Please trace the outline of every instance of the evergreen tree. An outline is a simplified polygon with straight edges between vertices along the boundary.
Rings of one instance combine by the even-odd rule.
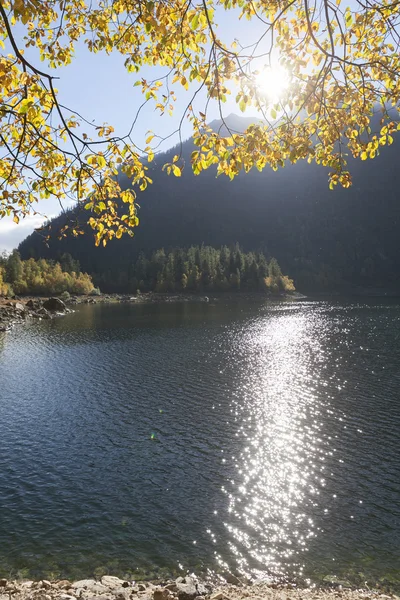
[[[274,278],[276,278],[282,276],[282,272],[277,260],[275,258],[271,258],[271,259],[268,266],[268,273],[269,277]]]
[[[63,271],[68,273],[70,274],[74,273],[74,272],[78,274],[80,271],[80,266],[79,261],[73,259],[70,253],[64,253],[60,258],[60,264]]]
[[[14,250],[10,255],[7,261],[6,266],[6,278],[8,282],[12,285],[17,282],[22,280],[23,276],[23,267],[20,255],[18,251]]]

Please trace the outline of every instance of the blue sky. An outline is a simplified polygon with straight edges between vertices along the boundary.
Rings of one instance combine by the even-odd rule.
[[[143,77],[154,80],[163,73],[157,68],[146,68],[140,74],[132,73],[128,74],[124,66],[124,58],[117,53],[107,54],[90,54],[82,44],[78,44],[72,64],[56,73],[60,78],[57,82],[60,102],[82,114],[85,118],[98,124],[107,122],[114,127],[116,135],[124,135],[129,128],[143,99],[139,87],[134,87],[135,80]],[[144,147],[147,130],[153,130],[157,135],[166,136],[175,130],[195,88],[190,88],[187,92],[180,86],[174,85],[178,99],[173,117],[166,115],[161,117],[150,103],[143,108],[132,135],[134,141]],[[219,33],[224,42],[232,41],[236,36],[244,45],[254,42],[262,32],[261,22],[238,21],[236,11],[221,11]],[[36,216],[22,220],[18,226],[9,219],[0,220],[0,250],[11,250],[35,228],[41,224],[43,217]],[[47,200],[39,204],[39,210],[49,218],[59,213],[59,206],[55,201]],[[207,114],[208,122],[219,117],[219,110],[216,102],[211,102]],[[233,112],[239,112],[233,98],[224,105],[224,117]],[[164,150],[177,143],[179,137],[175,136],[167,141],[160,149]],[[183,123],[182,134],[184,139],[191,134],[190,123]],[[205,103],[205,94],[197,101],[197,107],[201,110]],[[29,58],[37,63],[35,57],[29,52]],[[246,112],[246,116],[256,116],[256,112],[252,114]],[[81,131],[86,131],[82,126]]]

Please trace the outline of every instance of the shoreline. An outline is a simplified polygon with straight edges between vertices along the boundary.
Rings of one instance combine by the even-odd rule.
[[[227,292],[215,293],[210,296],[203,294],[165,293],[148,292],[135,295],[110,294],[71,296],[68,300],[63,300],[58,296],[40,296],[8,297],[0,298],[0,332],[10,331],[15,325],[25,324],[34,319],[39,320],[55,318],[73,312],[73,307],[82,304],[110,304],[114,303],[133,304],[157,304],[190,302],[214,304],[222,299],[231,301],[235,299],[259,301],[296,300],[307,298],[299,293],[273,295],[260,292]]]
[[[212,583],[192,575],[154,582],[125,580],[112,576],[106,575],[98,579],[85,579],[73,582],[65,579],[52,581],[44,580],[33,581],[0,579],[0,600],[150,600],[336,600],[340,598],[344,600],[400,600],[394,593],[383,593],[379,589],[359,588],[348,588],[338,584],[334,587],[298,587],[294,584],[265,581],[256,581],[252,583],[243,583],[239,580],[234,584],[223,581]]]

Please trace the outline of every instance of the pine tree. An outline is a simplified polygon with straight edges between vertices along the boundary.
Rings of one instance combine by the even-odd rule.
[[[7,261],[6,268],[6,278],[8,282],[12,285],[16,283],[17,281],[21,281],[23,277],[23,267],[20,255],[18,251],[14,250],[9,257]]]

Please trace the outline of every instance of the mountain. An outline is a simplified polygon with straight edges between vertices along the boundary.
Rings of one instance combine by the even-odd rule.
[[[398,149],[395,144],[389,148],[384,148],[376,159],[364,162],[349,160],[349,167],[353,177],[353,187],[329,191],[327,169],[317,165],[300,162],[275,172],[267,168],[262,174],[255,170],[240,174],[233,182],[224,176],[216,178],[215,170],[210,169],[195,178],[190,167],[190,155],[193,149],[192,140],[187,140],[182,147],[182,154],[187,164],[180,179],[170,176],[160,170],[163,164],[173,160],[177,147],[158,155],[149,166],[149,174],[154,182],[145,192],[138,194],[140,224],[133,237],[114,241],[105,248],[95,248],[91,234],[62,240],[52,239],[48,248],[36,232],[29,236],[19,246],[22,258],[58,258],[66,251],[80,261],[82,269],[91,273],[104,289],[123,291],[124,275],[142,250],[147,254],[158,248],[185,247],[202,243],[217,246],[239,242],[245,250],[262,250],[270,256],[276,256],[285,272],[295,279],[296,287],[301,290],[329,290],[360,286],[367,288],[400,288],[400,219]],[[242,132],[252,121],[233,115],[227,119],[229,128]],[[52,221],[52,232],[63,225],[67,218],[63,215]],[[129,180],[121,176],[121,184],[128,188]],[[221,127],[221,122],[214,122],[210,125],[215,129]]]

